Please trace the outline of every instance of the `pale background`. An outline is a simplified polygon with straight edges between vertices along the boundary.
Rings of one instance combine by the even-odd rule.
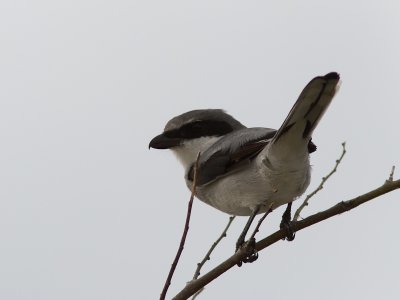
[[[176,251],[182,230],[189,193],[183,182],[183,170],[170,152],[147,150],[149,140],[161,132],[166,121],[175,115],[195,108],[223,108],[248,126],[279,127],[303,87],[314,76],[337,70],[342,76],[343,86],[313,136],[319,150],[312,155],[313,177],[309,192],[318,185],[322,176],[329,172],[340,153],[342,141],[347,141],[348,152],[337,174],[304,212],[306,216],[382,185],[394,163],[400,168],[399,114],[400,108],[400,7],[399,1],[186,1],[102,1],[86,0],[58,1],[2,0],[0,8],[0,299],[157,299]],[[232,270],[208,286],[200,299],[270,299],[399,299],[400,254],[399,228],[400,190],[299,233],[293,243],[281,242],[262,252],[256,263]],[[192,276],[196,265],[227,222],[228,216],[196,200],[188,240],[168,296],[172,297]],[[239,218],[205,270],[232,254],[235,241],[245,222],[245,218]],[[277,229],[284,208],[279,208],[263,225],[259,238]]]

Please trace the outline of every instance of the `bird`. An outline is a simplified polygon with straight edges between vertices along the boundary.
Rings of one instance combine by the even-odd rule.
[[[279,129],[260,127],[249,128],[221,109],[199,109],[186,112],[175,117],[168,121],[162,133],[154,137],[149,144],[149,148],[160,149],[171,149],[184,167],[184,176],[187,187],[192,188],[196,171],[196,197],[205,203],[227,214],[238,216],[249,216],[248,220],[236,244],[236,251],[244,244],[246,235],[256,215],[276,208],[282,205],[287,205],[280,227],[285,229],[287,233],[286,239],[290,241],[294,239],[294,233],[291,227],[291,203],[300,197],[310,184],[311,168],[309,155],[317,149],[312,139],[313,132],[340,87],[340,75],[336,72],[331,72],[325,75],[313,78],[304,88]],[[258,107],[259,110],[271,111],[271,108]]]

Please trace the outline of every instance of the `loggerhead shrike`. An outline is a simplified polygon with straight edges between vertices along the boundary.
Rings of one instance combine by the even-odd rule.
[[[269,208],[274,209],[284,204],[288,204],[282,219],[281,227],[287,230],[287,240],[294,240],[294,234],[290,228],[291,203],[304,193],[310,182],[310,168],[309,154],[317,149],[311,141],[311,136],[338,89],[340,80],[338,73],[333,72],[312,79],[304,89],[283,123],[278,130],[260,127],[248,128],[222,110],[218,109],[193,110],[172,118],[165,126],[164,132],[151,140],[149,147],[157,149],[171,149],[181,162],[185,170],[186,185],[191,189],[194,175],[194,164],[200,151],[196,191],[197,198],[221,211],[233,215],[250,217],[237,243],[237,249],[244,243],[246,234],[256,214],[266,212]]]

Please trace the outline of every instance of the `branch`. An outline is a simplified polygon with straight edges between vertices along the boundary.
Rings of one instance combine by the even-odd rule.
[[[188,205],[187,213],[184,230],[181,239],[179,247],[174,260],[172,264],[168,275],[162,291],[160,296],[160,300],[164,300],[166,296],[166,294],[171,283],[171,280],[178,263],[179,259],[184,248],[184,246],[186,239],[187,234],[189,229],[189,225],[192,207],[193,202],[196,191],[197,178],[198,164],[200,155],[199,151],[194,167],[194,175],[191,195],[190,198]]]
[[[199,277],[202,266],[209,260],[210,260],[210,256],[213,251],[215,248],[224,237],[226,237],[227,230],[228,230],[231,224],[235,218],[235,216],[230,216],[229,219],[228,223],[222,233],[219,237],[212,245],[201,262],[197,264],[197,266],[193,279],[197,279]]]
[[[395,169],[395,166],[392,166],[391,172],[387,181],[388,182],[393,182],[393,178]]]
[[[392,181],[390,177],[383,185],[367,193],[347,201],[342,201],[328,209],[310,216],[300,221],[294,221],[292,224],[293,229],[297,232],[305,228],[337,215],[348,211],[375,198],[400,188],[400,180]],[[176,300],[187,299],[195,293],[209,283],[234,266],[246,257],[247,251],[246,247],[243,247],[236,253],[206,274],[199,278],[188,283],[173,299]],[[281,240],[285,237],[285,230],[279,230],[258,242],[255,247],[258,252]]]
[[[336,172],[338,167],[342,160],[346,152],[345,146],[346,144],[344,141],[342,144],[342,152],[341,156],[337,159],[334,167],[330,173],[329,174],[322,178],[322,180],[320,184],[312,193],[308,194],[303,202],[300,206],[296,211],[293,217],[293,221],[297,221],[299,217],[302,210],[307,206],[308,206],[310,198],[311,198],[321,190],[322,190],[324,185],[329,178]]]
[[[219,237],[212,245],[206,254],[201,262],[197,264],[197,266],[193,279],[194,280],[198,278],[200,274],[201,269],[208,260],[210,260],[210,256],[212,252],[213,252],[215,248],[224,237],[226,237],[228,229],[235,218],[235,216],[230,216],[229,219],[228,223],[222,233]],[[204,287],[199,290],[193,295],[192,300],[193,300],[203,291]]]

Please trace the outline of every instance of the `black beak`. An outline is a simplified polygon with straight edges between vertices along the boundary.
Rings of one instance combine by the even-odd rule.
[[[159,149],[169,149],[180,145],[181,141],[181,139],[177,138],[170,138],[164,135],[165,134],[160,134],[152,139],[149,144],[149,150],[150,148]]]

